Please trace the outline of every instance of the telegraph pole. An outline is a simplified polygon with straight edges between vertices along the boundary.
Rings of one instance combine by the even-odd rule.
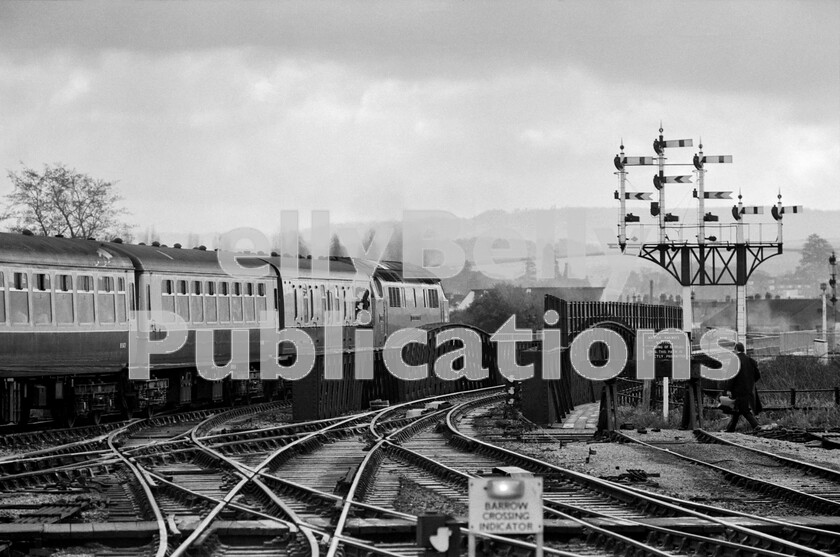
[[[836,331],[836,307],[837,297],[836,264],[836,256],[834,251],[829,258],[829,265],[831,270],[830,274],[829,285],[831,289],[831,296],[830,301],[832,302],[833,314],[832,337],[833,345],[837,342],[835,337]],[[831,351],[831,347],[829,346],[829,352]]]

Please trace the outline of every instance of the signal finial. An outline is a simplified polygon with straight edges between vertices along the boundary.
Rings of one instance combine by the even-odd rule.
[[[660,123],[659,132],[662,133],[664,132],[662,120],[660,120]]]
[[[739,203],[742,199],[742,195],[741,190],[739,187],[739,193],[738,195]]]

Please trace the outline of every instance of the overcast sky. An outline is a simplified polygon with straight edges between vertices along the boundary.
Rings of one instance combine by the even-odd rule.
[[[653,155],[651,145],[662,119],[667,139],[702,138],[706,154],[733,154],[735,164],[714,166],[707,175],[707,190],[743,190],[747,203],[769,205],[781,187],[785,203],[840,210],[840,1],[728,2],[408,2],[64,2],[0,4],[0,165],[6,171],[60,161],[96,177],[118,181],[134,224],[158,229],[201,232],[247,225],[274,231],[279,210],[329,209],[334,222],[400,218],[403,209],[444,209],[466,218],[490,209],[612,205],[616,180],[612,160],[623,137],[628,155]],[[630,189],[652,192],[651,171],[634,170]],[[691,208],[691,186],[676,185],[667,199]],[[669,150],[672,162],[688,162],[697,148]],[[4,177],[0,195],[11,190]]]

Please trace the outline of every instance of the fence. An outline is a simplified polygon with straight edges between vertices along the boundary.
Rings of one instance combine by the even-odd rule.
[[[754,356],[761,357],[796,354],[814,354],[814,340],[822,338],[822,333],[815,330],[808,330],[756,335],[750,335],[748,342],[748,348]],[[829,346],[834,347],[836,343],[835,335],[830,333],[828,337]]]
[[[840,385],[829,389],[778,389],[758,390],[758,395],[764,411],[811,410],[809,409],[840,407]],[[624,379],[617,379],[617,398],[619,406],[640,406],[643,401],[643,382],[638,380]],[[682,407],[682,402],[684,382],[671,382],[669,389],[671,407]],[[724,392],[719,389],[711,389],[703,388],[704,408],[714,409],[718,407],[717,399]],[[662,382],[653,382],[651,386],[651,394],[650,401],[651,409],[662,406]]]

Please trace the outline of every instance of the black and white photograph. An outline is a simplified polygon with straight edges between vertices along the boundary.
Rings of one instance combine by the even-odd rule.
[[[840,245],[840,3],[832,0],[403,0],[137,0],[4,0],[0,2],[0,557],[391,557],[696,556],[759,557],[840,555],[840,336],[838,328],[837,252]]]

